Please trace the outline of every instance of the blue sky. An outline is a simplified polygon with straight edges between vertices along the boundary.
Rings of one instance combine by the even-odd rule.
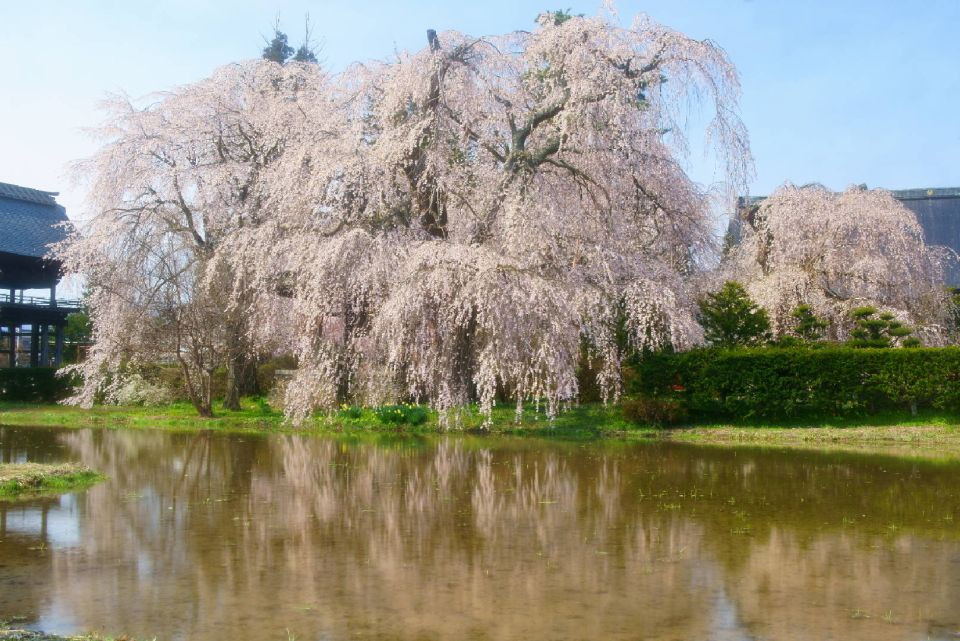
[[[893,1],[651,0],[642,2],[621,0],[616,6],[624,23],[640,11],[695,38],[709,38],[725,48],[741,73],[743,88],[741,114],[750,132],[757,167],[751,193],[765,194],[782,182],[821,182],[834,189],[857,183],[892,188],[960,186],[960,0]],[[534,28],[533,19],[543,9],[571,7],[576,12],[596,14],[600,2],[523,0],[487,0],[481,3],[409,1],[214,1],[0,1],[0,181],[63,192],[60,199],[76,217],[83,197],[66,179],[65,163],[89,154],[95,146],[81,131],[99,121],[96,103],[106,92],[125,91],[135,97],[201,78],[221,64],[258,55],[277,13],[295,45],[300,41],[304,14],[309,12],[325,63],[334,72],[354,60],[389,57],[394,50],[421,48],[426,28],[455,29],[479,35]],[[711,164],[694,150],[689,172],[705,184],[717,177]]]

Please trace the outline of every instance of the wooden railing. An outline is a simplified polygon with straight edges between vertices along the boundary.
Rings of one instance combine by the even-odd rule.
[[[0,304],[4,304],[43,307],[52,307],[74,309],[80,309],[83,303],[77,299],[57,299],[55,305],[52,305],[49,297],[40,297],[17,295],[13,296],[13,301],[8,293],[4,292],[0,292]]]

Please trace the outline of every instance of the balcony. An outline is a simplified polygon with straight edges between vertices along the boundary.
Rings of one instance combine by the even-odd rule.
[[[0,367],[19,367],[58,366],[62,360],[64,337],[64,329],[68,315],[81,309],[81,301],[72,299],[57,299],[53,296],[47,297],[25,296],[22,291],[0,292]]]

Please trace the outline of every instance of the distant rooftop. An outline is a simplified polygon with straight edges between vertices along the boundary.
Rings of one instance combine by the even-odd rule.
[[[952,188],[938,188],[891,190],[892,195],[899,200],[917,200],[947,198],[960,198],[960,187]]]
[[[55,196],[59,195],[59,192],[43,191],[11,184],[0,182],[0,197],[10,198],[12,199],[46,205],[56,205]]]
[[[0,253],[37,258],[45,256],[49,250],[48,245],[65,240],[68,231],[58,224],[68,221],[64,207],[56,203],[57,192],[43,191],[11,184],[0,182]]]
[[[960,198],[960,187],[950,187],[948,188],[917,188],[897,190],[887,190],[899,201],[915,200],[942,199],[949,198]],[[747,202],[751,205],[760,203],[768,197],[766,196],[753,196],[748,199],[740,199],[741,206]],[[867,185],[860,185],[865,188]]]

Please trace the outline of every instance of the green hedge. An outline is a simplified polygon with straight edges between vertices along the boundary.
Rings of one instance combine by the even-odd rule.
[[[743,419],[798,418],[814,416],[851,417],[898,409],[960,410],[960,348],[862,349],[834,346],[819,348],[762,348],[727,350],[702,349],[679,353],[662,353],[647,355],[637,361],[627,383],[627,393],[646,397],[675,399],[683,403],[692,418]]]
[[[74,379],[58,376],[55,368],[0,368],[0,401],[17,402],[52,403],[67,397],[71,393],[74,383]]]

